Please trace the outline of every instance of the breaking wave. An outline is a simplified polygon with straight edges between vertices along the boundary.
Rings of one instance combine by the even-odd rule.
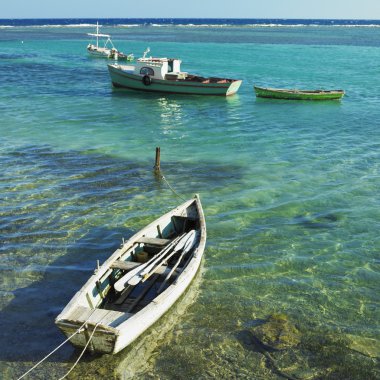
[[[193,28],[219,28],[234,27],[257,28],[278,28],[323,27],[342,27],[352,28],[356,27],[367,28],[380,28],[380,20],[325,20],[269,19],[141,19],[136,19],[35,19],[0,19],[0,28],[25,27],[48,28],[82,28],[95,27],[97,20],[103,26],[109,26],[125,28],[142,27],[170,27]]]

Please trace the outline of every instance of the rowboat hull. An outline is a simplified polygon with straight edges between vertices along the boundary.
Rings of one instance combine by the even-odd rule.
[[[135,340],[147,329],[166,313],[188,287],[198,270],[202,259],[206,241],[206,229],[204,215],[199,198],[195,197],[161,217],[136,234],[126,242],[100,267],[57,317],[55,321],[58,327],[75,347],[82,348],[89,342],[89,347],[93,352],[114,354],[122,350]],[[141,246],[146,250],[158,241],[166,243],[170,240],[165,238],[172,235],[173,230],[185,232],[190,228],[195,228],[197,239],[187,257],[185,256],[181,266],[176,267],[167,259],[168,267],[163,267],[153,275],[154,279],[139,284],[129,289],[130,285],[126,285],[125,289],[119,293],[115,290],[120,282],[129,273],[120,268],[129,265],[142,265],[132,261],[132,257],[141,254]],[[136,304],[131,310],[131,305],[143,292],[148,300],[143,298],[139,301],[141,305]],[[176,272],[176,277],[166,284],[164,279],[172,272]],[[118,303],[128,291],[130,294],[123,303]],[[181,256],[178,260],[174,254],[175,261],[181,262]]]
[[[294,100],[337,100],[341,99],[344,95],[344,90],[290,90],[282,89],[264,88],[253,86],[257,97],[277,99]]]
[[[192,81],[184,79],[178,79],[174,80],[151,78],[149,84],[145,84],[143,81],[143,76],[134,74],[132,69],[124,68],[119,65],[108,65],[108,67],[112,83],[114,87],[131,89],[136,90],[152,92],[169,93],[195,95],[208,95],[227,96],[235,94],[239,89],[242,82],[241,80],[235,80],[223,79],[213,82],[213,78],[205,78],[205,82]]]

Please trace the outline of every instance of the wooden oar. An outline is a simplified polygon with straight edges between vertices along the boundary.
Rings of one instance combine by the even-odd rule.
[[[171,253],[163,260],[150,272],[145,274],[143,279],[141,280],[144,282],[163,265],[164,261],[168,261],[175,253],[180,251],[182,248],[182,251],[186,254],[191,248],[194,245],[196,237],[196,233],[194,229],[187,234],[187,238],[185,241],[184,245],[174,252],[174,251]]]
[[[193,239],[189,239],[186,243],[180,256],[175,264],[167,275],[157,292],[159,294],[163,288],[178,266],[184,257],[193,247],[196,241],[196,235],[194,230],[194,235],[195,235]]]
[[[115,283],[114,286],[115,290],[119,292],[123,290],[126,286],[129,280],[158,258],[164,255],[172,249],[172,247],[185,235],[181,235],[175,238],[175,239],[159,252],[148,261],[147,262],[140,265],[132,270],[128,272]]]
[[[137,285],[140,281],[144,282],[160,267],[161,267],[163,263],[171,258],[174,254],[183,249],[189,239],[193,240],[195,235],[195,231],[193,229],[180,239],[174,248],[172,252],[167,255],[162,255],[153,262],[144,268],[144,270],[140,272],[130,279],[128,282],[129,285]]]
[[[175,247],[173,252],[176,252],[182,249],[185,245],[190,235],[188,233],[182,235],[180,240],[177,243]],[[159,256],[161,257],[158,257],[148,266],[141,272],[141,275],[145,275],[151,271],[154,267],[163,257],[164,256]]]

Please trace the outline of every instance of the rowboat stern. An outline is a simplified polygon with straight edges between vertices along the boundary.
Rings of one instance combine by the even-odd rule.
[[[229,96],[234,94],[237,93],[242,83],[242,80],[234,80],[229,87],[226,93],[226,96]]]
[[[114,354],[119,338],[120,333],[118,326],[126,320],[130,318],[131,314],[112,310],[108,310],[90,306],[83,301],[88,298],[88,292],[86,297],[80,290],[56,318],[55,323],[59,329],[66,337],[72,345],[78,348],[83,348],[87,345],[89,351],[93,352]],[[95,275],[90,278],[91,281]]]
[[[117,330],[103,325],[99,325],[92,323],[87,323],[83,324],[82,322],[69,320],[59,319],[59,315],[55,322],[55,323],[61,332],[63,333],[73,346],[79,349],[83,349],[87,345],[89,351],[105,354],[114,354],[119,335]]]

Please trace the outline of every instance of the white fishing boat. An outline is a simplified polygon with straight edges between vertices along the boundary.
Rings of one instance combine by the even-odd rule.
[[[87,50],[90,55],[96,57],[106,58],[118,60],[122,60],[133,61],[134,57],[133,54],[125,54],[116,49],[111,39],[111,36],[107,34],[103,34],[99,33],[99,24],[97,21],[96,33],[88,33],[88,35],[96,38],[95,43],[88,43]],[[104,41],[103,42],[101,47],[100,41]]]
[[[196,196],[157,219],[125,242],[99,267],[58,316],[55,322],[59,328],[69,339],[74,346],[83,348],[88,344],[89,349],[95,352],[114,354],[125,348],[161,317],[176,301],[190,284],[197,272],[201,262],[206,242],[206,230],[205,219],[199,197]]]
[[[207,95],[215,95],[226,96],[235,94],[238,90],[242,82],[241,80],[216,77],[204,77],[187,73],[181,71],[181,60],[170,58],[155,58],[145,56],[149,51],[149,47],[145,52],[142,58],[137,59],[136,65],[122,65],[117,63],[108,65],[110,75],[113,86],[123,88],[153,92],[158,92],[182,94]]]

